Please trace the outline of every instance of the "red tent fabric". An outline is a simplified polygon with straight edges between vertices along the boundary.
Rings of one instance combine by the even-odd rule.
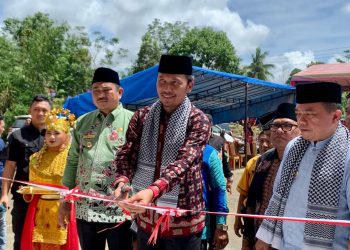
[[[324,81],[335,82],[341,85],[344,90],[350,90],[350,63],[338,63],[334,64],[319,64],[313,65],[298,73],[293,76],[290,84],[294,87],[296,82],[315,81]]]

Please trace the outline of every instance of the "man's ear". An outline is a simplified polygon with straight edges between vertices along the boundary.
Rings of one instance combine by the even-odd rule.
[[[342,111],[339,109],[338,108],[335,112],[334,117],[334,121],[338,122],[341,118],[342,116]]]
[[[190,93],[192,90],[194,85],[194,81],[192,80],[193,81],[189,81],[188,84],[186,93]]]

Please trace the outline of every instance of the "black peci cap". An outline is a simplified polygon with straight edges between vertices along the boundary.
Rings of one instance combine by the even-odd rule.
[[[92,84],[98,82],[109,82],[114,83],[118,85],[120,85],[119,76],[117,72],[113,70],[108,68],[100,67],[95,70],[92,82]]]
[[[339,84],[330,82],[307,82],[303,83],[296,84],[296,103],[300,104],[309,103],[321,102],[334,103],[341,103],[341,87]]]
[[[285,118],[291,119],[292,120],[297,121],[296,115],[295,112],[295,107],[293,104],[289,103],[283,103],[281,104],[280,104],[275,112],[274,119]]]
[[[192,75],[192,57],[187,56],[169,55],[162,55],[160,61],[158,71],[160,73],[177,74]]]

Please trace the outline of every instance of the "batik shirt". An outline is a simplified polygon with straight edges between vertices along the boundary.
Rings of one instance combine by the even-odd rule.
[[[201,167],[203,150],[209,139],[210,125],[206,115],[200,110],[192,106],[188,121],[185,141],[179,150],[176,161],[168,165],[166,169],[152,185],[158,186],[161,195],[170,191],[174,186],[179,184],[180,188],[177,207],[192,210],[204,210],[204,204],[202,194],[202,184]],[[150,108],[149,106],[138,110],[134,115],[129,125],[127,136],[127,141],[118,154],[116,159],[111,166],[110,173],[117,172],[116,184],[118,181],[131,182],[137,167],[137,162],[143,126]],[[201,232],[203,230],[205,215],[202,213],[190,213],[180,217],[171,217],[170,226],[170,230],[163,232],[162,236],[166,237],[181,236],[185,236]],[[154,229],[155,223],[158,219],[160,215],[151,210],[147,210],[144,214],[139,215],[138,227],[150,234]]]
[[[113,182],[115,177],[107,175],[105,170],[109,166],[120,146],[125,143],[125,135],[128,125],[133,113],[125,109],[119,104],[117,108],[106,116],[105,116],[98,110],[89,113],[83,116],[78,119],[72,132],[72,142],[63,179],[63,184],[71,189],[78,186],[82,192],[93,195],[102,196],[112,196],[114,191]],[[91,222],[116,223],[124,220],[121,210],[105,202],[83,198],[76,201],[76,218]]]

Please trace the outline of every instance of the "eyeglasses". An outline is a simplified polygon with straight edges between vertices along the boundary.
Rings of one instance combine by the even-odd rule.
[[[297,127],[297,125],[295,124],[285,123],[279,124],[275,123],[277,124],[271,124],[270,126],[270,130],[274,132],[278,130],[280,128],[283,130],[281,131],[288,132],[290,131],[294,128],[292,127]]]

